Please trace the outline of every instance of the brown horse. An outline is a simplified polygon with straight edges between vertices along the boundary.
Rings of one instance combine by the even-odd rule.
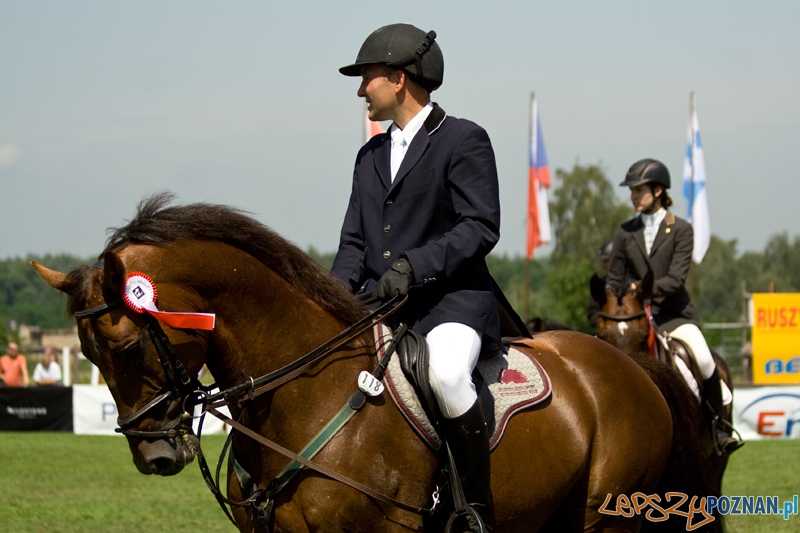
[[[600,305],[601,310],[598,316],[596,331],[597,337],[620,349],[627,354],[648,357],[650,352],[650,343],[659,341],[655,340],[646,306],[652,294],[654,279],[651,270],[633,290],[627,287],[618,292],[607,286],[595,275],[590,282],[592,296]],[[686,360],[686,367],[693,370],[695,381],[699,387],[703,385],[697,366],[685,345],[673,339],[669,339],[668,351],[659,345],[658,358],[663,365],[674,368],[674,360],[680,356]],[[704,446],[709,457],[705,467],[714,482],[715,494],[720,490],[722,479],[727,463],[727,457],[718,457],[713,452],[713,445],[710,432],[704,430]],[[704,415],[701,404],[695,401],[688,404],[688,408],[677,410],[683,416],[675,423],[688,424],[701,423]],[[724,360],[712,350],[712,354],[722,379],[731,390],[733,390],[729,368]],[[726,407],[723,414],[728,423],[731,423],[732,403]],[[689,387],[684,379],[680,379],[677,386],[689,393]],[[692,421],[687,420],[688,415],[692,417]]]
[[[53,287],[69,295],[68,309],[77,318],[83,353],[99,367],[115,399],[135,465],[144,474],[174,475],[194,457],[198,441],[186,431],[184,407],[192,385],[182,386],[185,376],[195,376],[205,363],[222,389],[248,383],[246,376],[262,376],[288,365],[366,315],[363,306],[301,251],[246,215],[224,206],[201,204],[168,207],[171,196],[161,195],[142,202],[132,221],[112,234],[97,266],[82,266],[67,275],[33,264],[40,275]],[[618,495],[653,494],[665,487],[664,481],[686,465],[667,465],[685,445],[673,440],[672,418],[667,401],[639,365],[609,344],[579,333],[558,331],[544,334],[520,347],[536,356],[549,375],[554,389],[549,401],[513,416],[492,458],[492,484],[499,532],[562,531],[639,531],[645,522],[643,510],[628,517],[616,509]],[[390,400],[377,395],[313,458],[316,463],[410,506],[429,507],[437,473],[437,456],[421,441]],[[227,399],[232,415],[247,428],[297,452],[332,418],[355,390],[359,373],[375,367],[375,343],[369,330],[264,395],[231,394]],[[398,532],[423,530],[423,515],[375,499],[306,467],[275,499],[274,530],[287,532],[322,531]],[[212,332],[158,326],[155,320],[118,303],[129,273],[136,271],[147,274],[157,286],[159,311],[215,313],[217,322]],[[237,462],[262,489],[289,461],[235,430],[232,444]],[[252,507],[234,507],[234,520],[241,531],[261,531]],[[228,496],[237,501],[247,497],[229,463]],[[675,529],[685,530],[685,519]]]

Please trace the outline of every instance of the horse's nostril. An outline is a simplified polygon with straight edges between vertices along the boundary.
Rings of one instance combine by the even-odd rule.
[[[174,460],[167,458],[158,458],[150,461],[149,466],[152,473],[158,475],[169,475],[176,472],[176,465]]]

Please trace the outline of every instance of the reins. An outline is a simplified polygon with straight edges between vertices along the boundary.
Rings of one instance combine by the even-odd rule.
[[[246,392],[250,400],[289,381],[302,373],[319,360],[340,348],[392,314],[406,302],[407,296],[398,305],[391,307],[399,297],[395,296],[376,310],[310,352],[291,363],[262,377],[254,379],[244,374],[245,383],[206,397],[202,402],[204,410],[242,434],[292,460],[265,488],[254,488],[250,496],[241,502],[234,502],[223,496],[219,487],[220,466],[230,444],[230,436],[223,448],[218,462],[216,479],[212,478],[201,449],[197,450],[201,470],[207,485],[230,520],[235,523],[225,504],[237,507],[252,505],[258,522],[267,522],[273,510],[273,498],[290,482],[303,466],[307,467],[381,502],[421,515],[430,515],[435,508],[438,498],[434,494],[434,505],[429,509],[411,505],[380,493],[369,487],[311,460],[366,403],[366,396],[362,390],[356,391],[334,417],[300,452],[296,453],[265,437],[218,411],[217,406],[226,405],[232,397]],[[406,325],[401,325],[392,343],[380,359],[372,375],[380,381],[399,338],[406,331]]]
[[[271,498],[289,482],[299,470],[299,466],[292,468],[288,475],[279,476],[265,489],[258,488],[245,500],[237,503],[224,497],[219,487],[219,468],[229,447],[230,437],[223,448],[217,467],[216,481],[212,476],[199,443],[205,413],[210,413],[244,435],[294,461],[283,470],[282,475],[295,463],[312,469],[332,479],[347,485],[376,500],[416,514],[427,515],[433,512],[437,497],[431,509],[413,506],[382,494],[367,486],[310,460],[350,418],[366,404],[366,395],[360,390],[356,391],[324,431],[338,418],[339,422],[329,433],[325,441],[309,452],[310,442],[302,452],[310,455],[298,454],[262,436],[217,410],[241,394],[246,394],[249,400],[275,389],[299,376],[322,359],[338,350],[397,311],[406,302],[407,296],[394,306],[399,297],[395,296],[381,306],[319,346],[285,366],[257,378],[251,377],[243,370],[244,382],[213,394],[208,394],[215,386],[202,386],[196,378],[189,378],[171,343],[155,319],[148,319],[145,326],[157,351],[169,388],[132,414],[118,419],[117,432],[137,438],[185,438],[192,430],[186,425],[190,418],[187,411],[201,404],[203,409],[197,435],[198,445],[196,452],[204,479],[228,518],[236,525],[225,504],[237,507],[252,505],[260,521],[273,510]],[[176,398],[182,398],[184,413],[170,429],[152,431],[127,429],[153,408]],[[77,319],[95,318],[123,306],[122,300],[112,300],[90,309],[73,313]],[[380,381],[395,347],[393,342],[380,360],[372,375]],[[374,296],[363,302],[375,301]]]
[[[262,436],[240,423],[221,413],[210,406],[207,411],[241,433],[264,445],[286,457],[341,483],[345,484],[361,492],[366,495],[384,503],[389,504],[410,512],[423,515],[430,513],[430,509],[410,505],[380,493],[369,487],[328,468],[318,464]]]
[[[243,372],[244,383],[229,388],[207,397],[203,400],[205,404],[215,407],[225,404],[233,397],[245,392],[251,400],[290,381],[303,373],[321,359],[329,355],[359,336],[379,322],[390,316],[405,304],[407,297],[396,306],[392,307],[399,297],[395,296],[390,300],[329,340],[292,362],[276,370],[258,378],[252,378]]]

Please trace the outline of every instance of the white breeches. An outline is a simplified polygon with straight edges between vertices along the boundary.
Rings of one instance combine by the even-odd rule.
[[[686,343],[690,348],[694,355],[702,376],[704,380],[710,378],[716,367],[713,357],[701,331],[695,324],[684,324],[669,333],[671,337],[678,339]]]
[[[477,394],[472,379],[472,373],[477,363],[481,348],[481,336],[476,330],[463,324],[450,322],[442,324],[431,330],[426,336],[430,354],[429,363],[429,380],[443,415],[447,418],[455,418],[467,412],[477,400]]]

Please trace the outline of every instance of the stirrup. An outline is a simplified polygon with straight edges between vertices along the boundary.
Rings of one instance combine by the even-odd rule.
[[[736,429],[728,421],[723,419],[718,415],[713,417],[711,426],[712,438],[715,454],[719,457],[727,456],[742,447],[745,443]]]
[[[490,533],[490,529],[485,524],[479,513],[470,505],[467,505],[466,509],[462,511],[453,511],[450,516],[446,524],[444,531],[445,533],[464,533],[460,531],[453,532],[452,527],[456,520],[462,517],[465,519],[467,524],[469,533]]]

